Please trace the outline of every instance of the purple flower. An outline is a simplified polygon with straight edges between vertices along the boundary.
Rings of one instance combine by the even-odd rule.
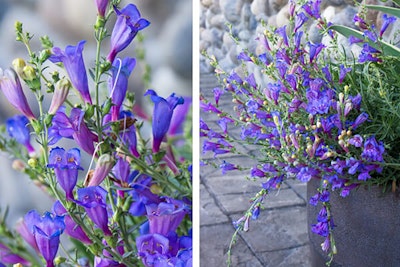
[[[111,75],[108,81],[108,86],[113,106],[111,108],[111,120],[114,121],[118,120],[120,108],[125,98],[128,86],[128,79],[136,64],[136,59],[127,57],[122,60],[117,57],[114,61],[111,70]]]
[[[98,12],[99,16],[104,17],[105,15],[106,10],[108,5],[109,0],[95,0],[95,2]]]
[[[352,126],[354,130],[355,129],[359,127],[358,126],[365,122],[368,118],[368,114],[364,112],[362,112],[356,119]]]
[[[252,60],[250,56],[248,56],[248,54],[244,52],[241,52],[237,57],[237,59],[244,61],[247,61],[252,62]]]
[[[375,32],[376,31],[373,31],[365,30],[363,34],[366,38],[367,37],[370,41],[375,42],[377,41],[377,36]],[[374,26],[372,26],[372,29],[374,29]]]
[[[168,131],[168,135],[174,136],[175,135],[183,133],[183,126],[186,119],[191,110],[192,104],[192,98],[190,97],[183,97],[184,101],[183,100],[183,104],[176,106],[172,116],[170,126]]]
[[[308,182],[318,174],[318,171],[310,167],[302,167],[298,173],[296,178],[302,182]]]
[[[115,8],[115,12],[117,16],[116,22],[111,35],[111,49],[107,57],[108,62],[113,62],[117,54],[128,46],[140,30],[146,28],[150,23],[150,22],[142,18],[140,13],[136,6],[132,4],[128,4],[126,7],[121,10]]]
[[[46,262],[46,267],[53,267],[54,265],[53,261],[57,253],[60,240],[60,236],[63,232],[65,228],[64,217],[55,215],[47,212],[42,216],[34,209],[26,214],[24,219],[26,223],[28,228],[33,234],[35,238],[39,250]]]
[[[367,160],[373,161],[377,161],[382,162],[383,160],[383,154],[385,150],[382,142],[377,142],[374,136],[372,136],[367,139],[366,139],[364,143],[364,148],[361,157]]]
[[[158,234],[147,234],[145,235],[141,235],[136,238],[136,244],[139,256],[142,260],[143,264],[147,267],[148,266],[154,266],[155,261],[159,258],[167,255],[169,251],[170,244],[168,238],[162,235]]]
[[[348,39],[350,44],[360,43],[364,41],[363,40],[355,37],[354,36],[350,36]]]
[[[351,138],[349,140],[349,144],[350,144],[356,147],[361,147],[363,142],[363,138],[359,135],[357,135],[359,134],[355,135]]]
[[[35,117],[33,113],[30,108],[25,95],[22,88],[21,84],[16,72],[10,68],[3,71],[0,67],[0,88],[9,102],[20,112],[30,119],[34,119]]]
[[[353,69],[351,67],[345,68],[347,67],[343,67],[345,66],[341,64],[340,67],[339,82],[341,84],[346,76],[348,72],[349,72]]]
[[[18,220],[15,228],[18,233],[37,253],[39,253],[39,249],[36,243],[36,242],[35,238],[33,234],[29,229],[26,223],[22,217],[20,220]],[[1,256],[0,258],[1,260]]]
[[[316,59],[323,48],[326,46],[320,43],[318,44],[314,44],[310,42],[308,43],[310,48],[309,53],[310,63],[311,63]]]
[[[214,95],[214,99],[217,106],[218,105],[220,97],[224,92],[221,88],[217,87],[216,86],[213,90]]]
[[[283,39],[284,44],[287,46],[289,46],[288,39],[286,31],[286,27],[287,27],[285,24],[284,26],[277,29],[276,29],[275,33],[280,34]]]
[[[26,147],[29,154],[29,155],[33,155],[35,154],[35,150],[33,146],[31,145],[30,140],[30,133],[28,125],[29,124],[29,120],[23,115],[15,115],[14,117],[8,118],[6,122],[6,126],[8,134],[18,142]]]
[[[275,105],[278,105],[278,100],[280,95],[281,89],[281,84],[279,83],[269,83],[265,89],[264,92],[266,94],[267,98],[273,101],[274,101]]]
[[[149,223],[149,234],[160,234],[166,236],[171,232],[175,232],[181,222],[185,216],[188,212],[188,208],[184,202],[170,198],[166,197],[164,202],[156,204],[152,204],[146,205],[147,216]]]
[[[152,100],[155,105],[154,107],[152,123],[153,141],[153,152],[158,152],[162,141],[170,126],[171,121],[174,110],[176,106],[184,103],[184,99],[181,97],[176,97],[175,94],[171,94],[167,99],[160,97],[157,94],[154,90],[148,90],[144,95],[150,95]]]
[[[295,25],[294,32],[296,33],[308,19],[308,18],[303,12],[299,12],[301,13],[298,13],[295,19]]]
[[[382,14],[384,15],[382,16],[383,22],[380,30],[379,37],[383,37],[382,36],[387,29],[389,25],[395,22],[396,21],[396,17],[390,17],[386,14]]]
[[[134,123],[122,132],[120,133],[121,137],[124,141],[125,145],[129,148],[129,150],[133,156],[137,157],[141,156],[137,150],[137,142],[136,127]],[[121,119],[126,126],[129,120],[129,119],[134,120],[134,119],[133,115],[129,112],[125,111],[120,113],[120,121]]]
[[[227,171],[235,170],[239,169],[234,165],[235,164],[229,163],[224,160],[222,164],[219,166],[223,175],[225,175]]]
[[[358,25],[358,27],[363,30],[367,30],[368,28],[368,26],[366,22],[357,14],[353,17],[353,21],[357,27]]]
[[[328,224],[327,222],[318,222],[317,224],[313,224],[311,229],[312,231],[313,232],[321,236],[327,237],[329,235],[329,231]]]
[[[65,51],[63,51],[58,47],[53,47],[53,53],[50,57],[49,60],[54,63],[62,62],[67,72],[72,84],[78,91],[85,102],[89,104],[93,104],[91,98],[89,91],[88,80],[84,62],[82,53],[84,48],[85,40],[78,42],[77,46],[72,46],[70,45],[65,48]]]
[[[89,130],[83,119],[84,117],[84,111],[78,108],[72,108],[69,118],[65,113],[65,107],[61,107],[54,116],[52,121],[53,125],[49,129],[49,137],[50,141],[49,144],[52,145],[56,143],[60,139],[63,137],[68,138],[73,138],[80,147],[89,154],[92,155],[94,152],[94,142],[97,142],[97,136]]]
[[[264,171],[263,171],[256,166],[252,168],[250,172],[250,176],[253,177],[257,177],[261,178],[266,176]]]
[[[102,188],[103,187],[97,186],[83,188],[77,189],[78,199],[77,203],[82,206],[85,210],[88,216],[93,222],[94,224],[102,230],[105,235],[111,236],[112,234],[108,227],[108,217],[106,201],[107,191]]]
[[[80,166],[80,150],[76,148],[70,149],[67,153],[63,148],[57,147],[51,150],[49,156],[49,164],[46,166],[49,168],[53,168],[58,182],[63,190],[66,192],[66,197],[69,201],[74,199],[73,190],[77,182],[78,174],[78,170],[82,169]]]
[[[15,264],[19,263],[25,265],[30,265],[29,261],[28,261],[20,256],[11,252],[11,251],[8,247],[1,243],[0,244],[0,266],[4,266],[3,263],[6,264]]]
[[[381,53],[380,51],[372,47],[367,43],[366,42],[363,46],[363,48],[359,56],[359,63],[363,63],[368,61],[375,62],[380,62],[383,60],[376,56]]]
[[[315,1],[308,1],[306,5],[305,3],[302,7],[306,12],[309,16],[316,18],[314,19],[319,19],[320,17],[320,8],[321,0],[317,0]]]
[[[65,228],[65,233],[71,237],[80,241],[85,244],[92,244],[92,242],[83,230],[81,226],[76,223],[68,214],[66,210],[60,201],[56,201],[53,206],[53,213],[59,216],[64,216]]]

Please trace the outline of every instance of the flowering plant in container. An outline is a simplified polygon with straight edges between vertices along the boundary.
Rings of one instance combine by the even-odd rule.
[[[97,46],[94,57],[94,65],[87,69],[83,57],[85,41],[62,48],[54,46],[49,37],[41,37],[42,50],[34,51],[29,42],[34,36],[24,30],[21,22],[15,24],[17,40],[26,46],[29,55],[27,59],[14,59],[12,68],[0,69],[0,89],[9,102],[20,113],[7,120],[0,133],[0,148],[14,158],[13,166],[24,173],[55,201],[51,211],[30,210],[12,230],[6,222],[7,210],[0,218],[0,267],[12,264],[30,266],[191,266],[192,259],[191,216],[192,175],[191,152],[190,98],[171,95],[166,99],[150,89],[145,94],[154,104],[153,113],[148,115],[135,105],[134,93],[128,91],[128,79],[138,59],[133,57],[118,58],[119,53],[131,44],[137,34],[151,23],[142,17],[137,7],[132,3],[120,8],[120,0],[95,1],[97,9],[97,20],[94,25],[94,35]],[[34,95],[38,106],[38,114],[32,110],[25,93]],[[104,55],[101,48],[105,42],[110,43],[110,48]],[[71,242],[61,241],[62,253],[59,248],[61,236],[69,237]],[[46,94],[52,96],[51,104],[44,101]],[[90,158],[90,164],[85,164],[81,157]],[[145,124],[151,124],[151,131],[146,129]],[[29,87],[29,91],[25,92],[22,87]]]
[[[320,210],[311,226],[311,232],[323,237],[322,248],[329,255],[328,266],[337,252],[335,240],[335,228],[340,227],[335,224],[335,209],[341,209],[330,204],[331,196],[337,192],[344,199],[363,186],[380,186],[382,191],[398,191],[397,175],[400,165],[400,156],[398,148],[400,137],[398,122],[400,111],[399,87],[400,51],[391,40],[385,39],[385,31],[400,15],[399,8],[383,6],[360,6],[359,11],[354,18],[354,28],[332,24],[323,17],[320,10],[321,1],[289,1],[288,24],[278,28],[267,27],[257,40],[264,46],[264,53],[254,54],[246,48],[237,56],[243,66],[233,71],[224,71],[215,58],[207,55],[222,85],[214,90],[214,100],[201,97],[201,109],[218,115],[220,130],[213,129],[201,119],[200,134],[204,137],[203,152],[212,151],[216,157],[204,162],[219,167],[224,173],[230,170],[248,170],[250,178],[260,182],[262,186],[245,215],[234,223],[238,231],[248,231],[250,218],[256,219],[268,194],[279,189],[287,179],[296,179],[304,183],[319,182],[316,190],[309,200],[310,205],[319,205]],[[235,147],[235,143],[253,145],[259,152],[254,158],[254,166],[240,166],[224,161],[218,161],[217,155],[232,153],[241,154]],[[383,12],[382,21],[379,27],[368,21],[365,16],[368,9]],[[222,94],[230,94],[234,107],[232,111],[223,110],[217,105]],[[311,24],[319,29],[319,41],[312,41],[307,32]],[[229,132],[236,127],[241,127],[241,134],[239,139]]]

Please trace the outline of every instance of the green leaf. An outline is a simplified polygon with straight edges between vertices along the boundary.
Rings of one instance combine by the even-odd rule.
[[[365,38],[363,34],[361,32],[346,26],[338,25],[333,25],[328,28],[339,33],[348,38],[348,37],[353,36],[359,39],[367,41],[369,45],[379,50],[383,50],[383,53],[390,56],[400,57],[400,49],[386,42],[382,41],[378,41],[380,45],[380,46],[377,44]]]
[[[374,5],[366,5],[366,8],[380,11],[387,14],[395,16],[399,18],[400,18],[400,9],[398,8],[384,6]],[[400,5],[400,0],[393,0],[399,5]]]

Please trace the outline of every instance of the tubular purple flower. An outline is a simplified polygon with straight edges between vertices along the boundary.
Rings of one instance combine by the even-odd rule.
[[[147,267],[148,266],[155,266],[154,263],[157,258],[168,254],[170,245],[168,238],[162,235],[158,234],[147,234],[145,235],[141,235],[136,238],[136,244],[139,256],[142,260],[143,264]]]
[[[352,69],[351,67],[347,67],[347,68],[343,65],[341,63],[340,67],[339,82],[341,84],[346,76]]]
[[[68,79],[63,78],[56,83],[55,88],[52,99],[49,109],[48,113],[54,115],[63,104],[67,97],[69,92],[71,85]]]
[[[49,129],[49,133],[50,145],[54,144],[63,137],[68,138],[73,138],[80,147],[89,154],[92,155],[94,152],[94,142],[97,142],[97,136],[89,130],[83,119],[84,115],[84,111],[78,108],[72,108],[69,118],[65,113],[65,107],[61,107],[54,116],[52,121],[53,125]]]
[[[77,46],[72,46],[70,45],[65,48],[65,51],[63,51],[58,47],[53,47],[53,53],[50,57],[49,60],[54,63],[62,62],[67,72],[72,84],[78,91],[85,102],[85,103],[92,104],[91,97],[89,91],[88,80],[84,62],[82,54],[84,48],[85,40],[78,42]]]
[[[54,265],[53,261],[57,253],[60,240],[60,236],[63,232],[65,228],[64,217],[51,214],[52,213],[46,212],[42,217],[36,210],[32,210],[25,215],[25,221],[28,227],[33,234],[35,238],[39,250],[46,262],[46,267],[53,267]]]
[[[4,266],[3,263],[6,264],[18,264],[18,263],[29,266],[30,265],[29,261],[28,261],[20,256],[11,252],[11,251],[8,247],[1,243],[0,244],[0,266]]]
[[[298,13],[295,19],[295,25],[294,32],[296,33],[308,19],[308,17],[302,12]]]
[[[175,232],[181,222],[185,216],[188,212],[188,207],[181,201],[166,197],[164,202],[158,204],[154,204],[146,205],[147,216],[149,223],[149,234],[160,234],[166,236],[171,232]]]
[[[109,0],[95,0],[95,3],[98,11],[98,15],[102,17],[106,16],[105,15],[106,10],[108,5]]]
[[[382,36],[387,29],[389,25],[395,22],[396,21],[396,17],[390,17],[386,14],[382,14],[384,15],[382,16],[383,22],[380,30],[379,37],[383,37]]]
[[[152,100],[155,105],[154,107],[152,123],[153,141],[153,152],[158,152],[162,141],[170,126],[171,121],[174,110],[176,106],[184,103],[184,99],[181,97],[176,97],[175,94],[172,94],[166,99],[159,97],[155,91],[150,89],[144,95],[150,95]]]
[[[128,85],[128,79],[136,64],[136,60],[133,58],[129,58],[127,57],[122,60],[118,58],[114,59],[113,65],[111,69],[111,75],[108,81],[108,86],[113,105],[111,108],[111,120],[114,121],[118,120],[120,108],[125,98]]]
[[[377,161],[382,162],[383,160],[383,155],[385,150],[384,146],[382,142],[377,142],[374,136],[372,136],[367,139],[366,139],[364,143],[364,148],[361,157],[367,160],[373,161]]]
[[[115,162],[112,156],[108,154],[102,154],[99,158],[95,169],[93,173],[93,175],[89,182],[86,186],[90,187],[91,186],[96,186],[100,185],[110,172],[113,167],[115,163]]]
[[[93,222],[96,226],[102,230],[105,235],[111,236],[112,234],[108,227],[108,218],[106,201],[107,191],[99,186],[92,186],[94,187],[89,187],[78,189],[77,192],[78,196],[77,203],[82,206],[85,210],[88,216]]]
[[[310,48],[309,53],[310,63],[312,63],[318,56],[318,55],[325,46],[326,45],[320,44],[322,43],[316,44],[314,44],[310,42],[308,43]]]
[[[23,218],[21,218],[21,219],[17,221],[15,228],[16,230],[19,234],[35,251],[39,253],[39,249],[36,243],[35,237],[34,237],[33,233],[29,230],[27,225]]]
[[[24,93],[18,76],[16,72],[11,68],[6,69],[3,71],[0,67],[0,88],[9,102],[20,112],[30,119],[36,118],[31,110]]]
[[[353,129],[357,129],[359,125],[360,125],[365,122],[368,118],[368,114],[364,112],[362,112],[356,119],[352,126]]]
[[[275,33],[279,34],[283,39],[283,43],[287,46],[289,46],[289,45],[286,29],[287,26],[285,25],[281,27],[277,29],[276,29]]]
[[[192,98],[190,97],[183,97],[184,101],[183,100],[183,104],[177,106],[174,111],[171,120],[170,126],[168,131],[168,135],[175,136],[173,135],[181,134],[183,131],[183,125],[187,117],[187,116],[190,112],[192,104]]]
[[[146,28],[150,23],[150,22],[142,18],[140,13],[136,6],[132,4],[128,4],[126,7],[121,10],[114,8],[117,16],[117,19],[111,35],[111,49],[107,57],[108,62],[113,62],[117,54],[128,46],[140,30]]]
[[[28,127],[29,121],[24,115],[16,115],[12,117],[7,119],[6,123],[6,127],[8,134],[18,142],[26,147],[28,152],[30,156],[35,155],[35,150],[33,146],[31,145],[30,140],[30,132]]]
[[[92,242],[83,230],[81,226],[76,223],[68,214],[66,210],[59,200],[54,203],[54,204],[52,209],[54,214],[58,215],[59,216],[64,216],[65,228],[65,233],[71,237],[80,241],[85,244],[92,244]]]
[[[58,147],[51,149],[49,156],[49,164],[46,166],[49,168],[53,168],[58,182],[63,190],[66,192],[66,197],[69,201],[74,199],[73,190],[77,182],[78,176],[78,171],[83,169],[80,165],[80,153],[79,149],[75,148],[70,149],[67,153],[63,148]]]

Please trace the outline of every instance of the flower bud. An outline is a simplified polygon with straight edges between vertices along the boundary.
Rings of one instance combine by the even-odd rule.
[[[21,171],[21,172],[24,171],[25,167],[26,167],[23,161],[18,159],[14,160],[12,163],[12,167],[14,170]]]
[[[20,75],[22,74],[23,69],[26,65],[25,61],[21,58],[17,58],[12,61],[12,64],[16,72]]]
[[[100,185],[102,182],[110,172],[115,163],[113,157],[108,154],[104,154],[100,156],[95,169],[92,177],[88,183],[87,187]]]
[[[48,113],[54,115],[62,104],[63,104],[68,95],[71,84],[68,79],[64,78],[63,78],[56,83],[56,85],[53,96],[52,100]]]
[[[25,65],[27,66],[24,66],[22,71],[21,76],[24,80],[30,81],[34,81],[32,80],[36,79],[36,73],[35,69],[31,66],[29,65]]]

